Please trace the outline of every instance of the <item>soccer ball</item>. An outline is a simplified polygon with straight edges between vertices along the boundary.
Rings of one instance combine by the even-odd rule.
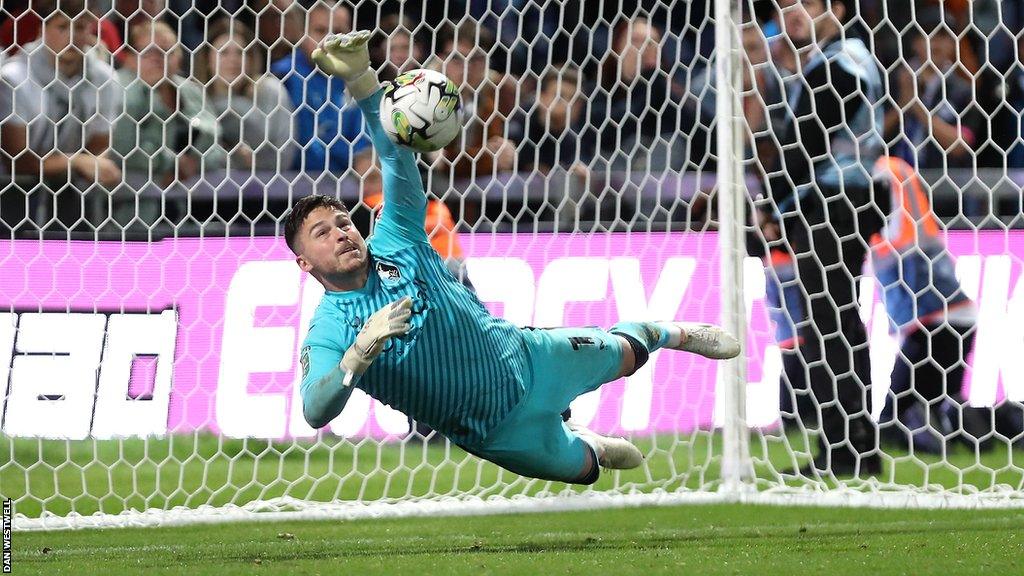
[[[461,107],[458,87],[442,73],[424,68],[401,74],[393,80],[385,82],[383,86],[384,91],[380,105],[380,119],[385,131],[393,142],[419,152],[427,152],[439,150],[451,142],[458,134],[462,126],[459,114]]]

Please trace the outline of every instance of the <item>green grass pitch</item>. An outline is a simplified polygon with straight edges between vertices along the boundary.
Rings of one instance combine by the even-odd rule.
[[[62,516],[72,511],[86,516],[100,511],[112,515],[128,509],[237,505],[284,496],[312,501],[404,499],[428,496],[456,496],[469,493],[479,497],[525,495],[566,489],[566,485],[527,481],[449,445],[412,440],[401,443],[352,442],[328,436],[319,443],[228,439],[200,434],[162,438],[70,441],[0,437],[0,496],[14,500],[16,512],[35,518],[44,510]],[[887,449],[885,470],[879,481],[892,485],[982,491],[995,489],[1024,491],[1024,451],[1012,450],[1003,447],[981,453],[960,447],[943,457]],[[715,490],[718,486],[722,436],[705,430],[683,435],[640,438],[635,441],[647,456],[646,465],[636,470],[604,474],[594,488],[636,491]],[[775,471],[791,469],[807,460],[810,453],[808,438],[797,433],[789,436],[752,433],[750,451],[761,486],[780,481]],[[789,484],[802,485],[790,477]]]
[[[693,505],[567,513],[359,521],[224,524],[168,528],[92,530],[13,534],[14,574],[370,574],[682,574],[942,574],[1024,574],[1024,510],[888,510],[712,505]],[[443,444],[351,442],[327,438],[320,444],[226,439],[201,435],[163,438],[73,442],[0,437],[0,496],[15,499],[16,511],[34,518],[41,512],[116,513],[126,508],[238,504],[281,496],[315,500],[373,500],[470,493],[480,497],[559,491],[565,486],[526,481]],[[1024,452],[1004,448],[979,454],[961,447],[943,458],[889,450],[883,482],[894,485],[957,488],[966,491],[997,489],[1024,490]],[[595,488],[645,491],[717,488],[721,436],[700,430],[690,435],[638,439],[649,460],[643,469],[604,475]],[[807,459],[806,437],[752,433],[751,451],[759,481],[775,482],[774,473]]]
[[[136,574],[245,575],[386,574],[583,574],[648,575],[657,574],[825,574],[829,576],[908,574],[1024,574],[1024,511],[927,511],[805,508],[728,505],[693,505],[547,514],[337,522],[299,522],[208,525],[187,527],[14,534],[14,574]]]

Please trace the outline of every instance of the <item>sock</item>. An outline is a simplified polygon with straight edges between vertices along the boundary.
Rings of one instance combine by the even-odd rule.
[[[634,361],[633,370],[623,375],[628,377],[632,375],[649,360],[649,354],[647,346],[636,338],[626,333],[619,332],[612,334],[626,340],[634,355]]]
[[[648,353],[653,352],[670,344],[674,335],[677,342],[679,337],[669,330],[675,327],[670,324],[661,324],[650,322],[620,322],[611,327],[610,333],[630,336],[644,345]]]
[[[584,485],[590,485],[596,483],[600,476],[600,464],[596,450],[595,450],[592,445],[587,444],[589,451],[593,459],[590,468],[582,474],[580,478],[576,479],[572,483]]]
[[[595,462],[599,461],[601,455],[605,452],[598,442],[594,437],[576,432],[576,436],[580,438],[594,453]]]
[[[656,322],[655,325],[665,330],[669,333],[669,339],[665,346],[676,349],[680,346],[685,336],[685,331],[678,324],[671,322]]]

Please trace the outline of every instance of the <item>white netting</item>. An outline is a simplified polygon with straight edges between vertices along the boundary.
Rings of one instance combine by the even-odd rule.
[[[736,13],[717,27],[710,2],[359,2],[356,6],[259,0],[84,3],[6,2],[0,10],[2,158],[0,280],[0,496],[14,500],[16,529],[196,522],[252,518],[344,518],[406,514],[462,514],[722,500],[890,506],[1020,506],[1024,480],[1018,402],[1024,398],[1024,378],[1014,361],[1024,347],[1021,285],[1024,73],[1015,47],[1023,15],[994,1],[940,10],[935,3],[848,2],[842,42],[825,49],[833,65],[822,68],[813,44],[794,56],[800,22],[787,29],[773,2],[718,2]],[[329,427],[314,432],[301,417],[298,350],[323,289],[299,271],[281,237],[284,213],[295,199],[317,191],[342,197],[366,234],[382,187],[357,106],[309,65],[308,54],[323,34],[351,28],[380,30],[370,51],[383,79],[418,66],[439,69],[462,86],[466,130],[446,151],[420,160],[431,201],[427,224],[434,245],[495,313],[523,326],[610,325],[621,318],[737,322],[732,310],[747,310],[747,386],[725,393],[739,371],[673,353],[654,353],[644,370],[574,402],[573,418],[600,432],[628,435],[647,455],[639,470],[610,473],[588,489],[522,478],[467,454],[409,418],[357,392]],[[823,247],[830,237],[873,251],[874,270],[889,270],[890,296],[909,302],[909,326],[929,302],[942,302],[912,360],[946,377],[912,375],[894,392],[893,416],[881,415],[898,346],[871,276],[845,302],[833,276],[821,307],[808,274],[832,265]],[[787,331],[820,336],[837,306],[843,346],[826,359],[778,346]],[[835,354],[864,359],[867,350],[848,328],[858,314],[869,323],[873,408],[858,402],[867,374],[837,365]],[[733,91],[715,91],[735,63],[737,147],[716,139],[715,126]],[[718,181],[745,183],[762,226],[746,226],[744,187],[729,185],[721,219],[712,207]],[[824,476],[794,473],[816,455],[820,437],[834,445]],[[794,304],[768,321],[772,292],[812,306],[814,324]],[[936,354],[973,335],[973,354],[944,363]],[[719,253],[721,230],[747,229],[748,258],[738,235]],[[811,209],[822,192],[833,195],[828,224]],[[838,374],[841,404],[804,382],[835,383]],[[942,283],[952,278],[977,309],[950,297]],[[799,243],[809,230],[821,238],[813,251]],[[782,219],[778,241],[759,231]],[[868,478],[864,462],[876,458],[883,471]],[[842,473],[847,453],[862,478]],[[918,61],[942,55],[932,75]],[[815,85],[814,66],[829,70],[827,82]],[[804,25],[827,32],[827,14]],[[958,395],[956,366],[969,367]],[[889,207],[907,206],[879,228]]]
[[[848,477],[872,478],[863,490],[903,489],[1000,494],[1018,502],[1024,481],[1019,464],[1024,443],[1020,382],[1013,358],[1020,355],[1019,308],[1021,253],[1019,230],[1020,163],[1015,151],[1020,141],[1020,107],[1012,97],[1019,78],[1014,13],[999,3],[917,3],[908,12],[864,2],[782,2],[762,7],[775,26],[747,22],[740,33],[746,52],[743,101],[749,174],[754,182],[756,232],[752,252],[766,264],[766,283],[747,298],[765,295],[773,330],[758,334],[755,308],[753,339],[763,341],[762,385],[774,389],[781,373],[782,429],[755,435],[752,456],[759,488],[784,486],[805,477],[847,482]],[[774,410],[748,414],[748,424],[772,425]],[[783,446],[789,458],[781,462],[772,455]]]

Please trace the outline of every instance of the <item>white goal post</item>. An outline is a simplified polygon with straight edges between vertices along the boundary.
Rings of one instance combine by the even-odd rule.
[[[809,20],[816,35],[835,30],[839,43],[801,41],[787,15],[817,3],[780,0],[561,2],[550,0],[347,3],[220,0],[217,11],[183,1],[124,14],[104,0],[25,0],[0,7],[0,263],[0,498],[13,502],[15,531],[224,522],[489,514],[715,502],[882,507],[1024,507],[1024,331],[1024,121],[1024,17],[998,2],[969,2],[963,11],[927,0],[892,2],[824,0]],[[447,151],[420,158],[430,203],[427,226],[433,245],[493,313],[521,326],[611,325],[620,320],[713,321],[744,337],[742,358],[720,363],[661,350],[637,373],[575,400],[572,418],[598,432],[629,437],[646,455],[636,471],[605,471],[593,487],[526,479],[468,454],[444,438],[357,390],[338,419],[314,431],[302,417],[300,347],[324,288],[299,270],[283,239],[283,215],[297,198],[319,192],[341,197],[364,234],[372,231],[381,182],[354,103],[308,68],[307,52],[323,25],[380,30],[370,53],[382,76],[417,67],[437,68],[461,85],[465,132]],[[861,247],[863,264],[832,263],[824,249],[807,249],[798,220],[818,241]],[[63,17],[89,31],[60,43],[46,28]],[[812,86],[817,65],[856,79]],[[822,311],[834,309],[844,328],[830,338]],[[830,219],[814,222],[815,200],[828,197]],[[813,274],[821,267],[832,288],[815,292]],[[817,473],[806,469],[825,448],[832,456]],[[826,175],[836,165],[846,170],[838,185]],[[860,215],[852,232],[841,221],[851,212]],[[837,373],[836,350],[852,359]]]

